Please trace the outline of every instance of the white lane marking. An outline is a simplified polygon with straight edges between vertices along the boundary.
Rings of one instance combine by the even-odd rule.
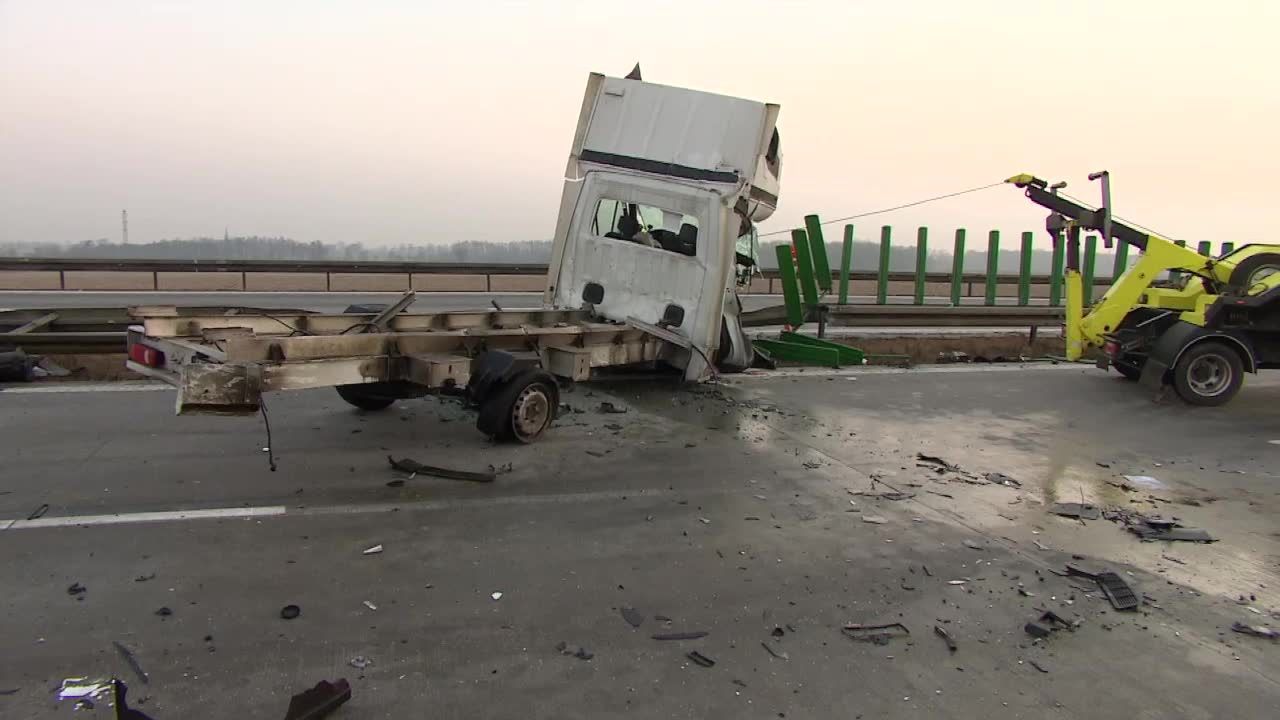
[[[91,515],[38,518],[34,520],[18,519],[0,522],[7,529],[15,530],[24,529],[162,522],[184,520],[244,518],[282,515],[286,513],[286,506],[261,506],[255,507],[125,513],[104,515]]]
[[[812,368],[792,368],[743,373],[727,376],[722,375],[719,381],[726,384],[733,384],[740,381],[767,380],[772,378],[877,375],[964,373],[1067,370],[1085,370],[1093,368],[1093,363],[1027,364],[998,364],[978,363],[980,364],[918,366],[910,368],[868,366],[834,369]]]
[[[173,387],[162,383],[142,382],[134,383],[127,382],[77,383],[70,382],[39,386],[0,386],[0,396],[7,394],[31,394],[93,392],[125,392],[148,391],[173,390]]]

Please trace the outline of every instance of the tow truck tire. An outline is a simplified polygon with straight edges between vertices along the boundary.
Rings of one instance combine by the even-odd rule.
[[[1178,394],[1188,403],[1200,406],[1217,406],[1225,404],[1239,391],[1242,383],[1244,370],[1242,361],[1235,349],[1221,342],[1205,341],[1196,344],[1182,353],[1173,370],[1173,383]]]
[[[559,405],[559,391],[555,378],[544,370],[530,369],[519,374],[492,392],[482,400],[477,425],[482,432],[501,442],[533,443],[551,424]]]
[[[334,387],[341,398],[358,409],[371,412],[383,410],[389,407],[395,402],[396,398],[389,393],[385,394],[378,391],[382,383],[369,383],[367,384],[357,384],[339,385]]]
[[[1280,271],[1280,254],[1274,253],[1261,253],[1249,257],[1240,262],[1232,272],[1230,276],[1228,285],[1238,294],[1243,295],[1247,294],[1252,286],[1270,274]]]

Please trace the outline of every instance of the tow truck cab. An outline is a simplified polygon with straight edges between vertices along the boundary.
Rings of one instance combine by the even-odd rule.
[[[711,363],[729,371],[750,366],[752,347],[737,319],[741,309],[736,292],[739,265],[754,266],[755,223],[768,218],[776,208],[781,168],[776,105],[593,73],[589,78],[568,161],[544,297],[545,305],[561,308],[590,308],[595,315],[618,322],[639,321],[679,336],[662,360],[684,370],[686,379],[697,379],[709,372]]]

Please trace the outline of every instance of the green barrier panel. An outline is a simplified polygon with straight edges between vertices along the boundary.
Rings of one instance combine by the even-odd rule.
[[[843,305],[848,303],[850,275],[854,240],[854,225],[846,224],[844,228],[844,236],[841,263],[839,293],[839,304]]]
[[[927,236],[928,232],[926,227],[919,227],[917,233],[916,261],[914,283],[914,304],[923,306],[925,297],[927,265],[928,252],[927,247]]]
[[[754,345],[764,348],[774,359],[836,367],[865,364],[866,356],[864,352],[856,348],[792,332],[782,332],[778,339],[760,339],[755,341]]]
[[[792,244],[796,253],[796,271],[806,309],[817,304],[819,298],[806,231],[797,229],[792,231]]]
[[[1123,242],[1118,242],[1116,249],[1113,270],[1112,282],[1117,281],[1126,271],[1128,267],[1127,256],[1129,245]]]
[[[1083,297],[1085,306],[1091,306],[1093,302],[1093,291],[1096,251],[1098,236],[1090,234],[1086,239],[1084,253],[1082,275]]]
[[[1059,239],[1054,244],[1052,255],[1050,282],[1050,305],[1056,307],[1062,305],[1062,294],[1064,270],[1064,246],[1065,240]]]
[[[1212,254],[1211,245],[1210,241],[1199,241],[1197,249],[1200,255],[1209,256]]]
[[[824,294],[831,291],[832,285],[832,276],[819,216],[814,213],[805,217],[805,223],[811,251],[811,258],[818,286]]]
[[[788,324],[795,328],[803,324],[805,314],[801,303],[794,263],[789,245],[779,244],[775,248]]]
[[[1029,304],[1030,297],[1032,248],[1034,236],[1032,232],[1023,232],[1021,237],[1019,282],[1018,293],[1018,304],[1023,307]]]
[[[989,231],[988,242],[986,275],[985,296],[985,304],[989,306],[994,305],[996,300],[998,275],[999,249],[1000,234],[998,230]]]
[[[884,305],[887,301],[887,291],[889,267],[891,251],[891,227],[882,225],[881,234],[880,252],[877,283],[877,304]]]
[[[956,229],[953,250],[953,262],[950,295],[951,305],[960,306],[963,284],[963,275],[966,233],[966,229]]]

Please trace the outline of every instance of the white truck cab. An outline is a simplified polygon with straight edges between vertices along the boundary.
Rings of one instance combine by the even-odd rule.
[[[639,321],[681,336],[662,360],[684,370],[686,379],[695,380],[710,372],[712,363],[724,370],[748,368],[753,352],[739,322],[736,264],[754,265],[755,259],[738,251],[739,238],[754,239],[754,223],[768,218],[776,208],[781,168],[776,105],[593,73],[589,78],[567,166],[543,304],[558,308],[589,308],[595,315],[618,322]]]

